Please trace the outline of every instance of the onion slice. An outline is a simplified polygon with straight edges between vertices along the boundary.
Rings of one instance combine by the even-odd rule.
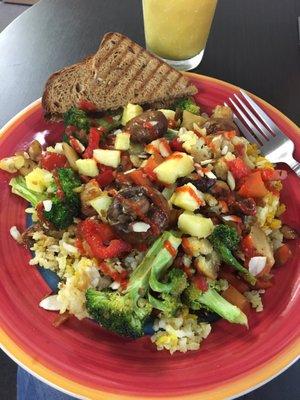
[[[267,259],[267,257],[263,256],[254,256],[256,257],[252,257],[249,262],[249,271],[253,276],[257,276],[260,272],[262,272],[265,267]]]

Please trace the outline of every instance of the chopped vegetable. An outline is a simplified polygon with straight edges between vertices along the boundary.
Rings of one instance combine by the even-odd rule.
[[[252,285],[254,285],[256,281],[255,277],[244,267],[240,264],[234,256],[233,257],[232,251],[236,249],[240,240],[240,239],[235,228],[224,225],[218,225],[214,230],[212,234],[209,239],[212,243],[214,248],[220,256],[221,260],[228,264],[232,266],[237,270],[243,275],[244,279]]]

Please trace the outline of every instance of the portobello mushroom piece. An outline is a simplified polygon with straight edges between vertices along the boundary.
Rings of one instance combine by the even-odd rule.
[[[162,210],[153,204],[148,196],[146,191],[143,187],[135,186],[125,187],[118,192],[108,210],[107,217],[109,223],[117,235],[121,238],[130,243],[136,244],[139,243],[150,243],[166,229],[169,223],[169,216]],[[153,225],[155,228],[155,232],[153,232]],[[142,220],[146,218],[146,222]]]
[[[219,132],[233,131],[234,130],[239,137],[240,134],[239,129],[231,119],[219,118],[210,118],[202,127],[206,128],[207,134],[216,134]]]
[[[165,116],[162,112],[153,110],[149,110],[144,112],[138,116],[132,119],[127,123],[125,127],[126,131],[130,133],[132,142],[134,142],[146,144],[162,136],[167,132],[168,124],[167,118]]]

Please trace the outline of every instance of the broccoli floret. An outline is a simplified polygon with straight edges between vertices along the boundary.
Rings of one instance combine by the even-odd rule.
[[[45,219],[52,223],[57,229],[64,229],[71,225],[74,217],[78,217],[80,210],[80,200],[78,199],[76,205],[75,198],[71,200],[74,202],[65,200],[61,200],[55,196],[52,200],[52,205],[50,211],[44,211],[44,215]]]
[[[157,292],[170,294],[174,296],[179,296],[187,286],[187,279],[186,274],[182,270],[177,268],[173,268],[166,276],[166,282],[160,282],[157,277],[161,275],[157,268],[151,270],[150,283],[151,289]]]
[[[44,211],[44,215],[46,219],[50,222],[58,229],[63,229],[67,227],[73,223],[73,218],[79,216],[80,212],[81,205],[79,195],[73,191],[74,189],[80,186],[81,182],[77,174],[70,168],[58,168],[57,173],[58,177],[61,188],[65,196],[61,199],[56,196],[52,197],[52,206],[50,211]]]
[[[152,306],[145,298],[147,297],[149,288],[149,279],[151,271],[155,263],[159,263],[163,269],[173,256],[166,257],[164,243],[173,237],[172,233],[165,231],[163,235],[156,240],[146,254],[143,260],[131,275],[126,289],[124,293],[109,291],[97,291],[93,289],[88,289],[86,293],[86,303],[88,311],[93,318],[104,327],[121,335],[132,337],[139,337],[143,335],[144,331],[144,326],[152,311]]]
[[[152,307],[147,301],[141,307],[136,303],[137,297],[137,293],[131,294],[129,290],[128,294],[123,295],[115,291],[97,291],[94,289],[88,289],[86,293],[87,306],[90,316],[104,327],[123,336],[132,337],[134,338],[142,336],[144,332],[144,326],[152,311]]]
[[[74,194],[74,190],[82,184],[80,179],[78,175],[70,168],[59,168],[57,171],[59,181],[62,189],[64,193],[67,197],[72,197]]]
[[[186,98],[188,99],[182,99],[176,102],[175,104],[175,108],[177,108],[183,110],[189,111],[190,113],[199,115],[200,113],[200,107],[190,98]]]
[[[163,314],[167,317],[171,317],[175,316],[180,307],[182,307],[182,304],[179,297],[176,297],[172,295],[166,293],[162,293],[159,299],[149,294],[148,297],[150,304],[155,308],[163,312]]]
[[[73,106],[64,114],[64,122],[65,126],[71,125],[81,130],[81,129],[87,132],[88,132],[90,127],[90,123],[87,115],[85,111],[79,109]]]
[[[237,247],[240,240],[237,232],[235,228],[222,224],[217,226],[216,226],[213,232],[209,238],[214,248],[223,262],[232,266],[243,275],[244,279],[252,285],[256,284],[256,279],[246,268],[242,266],[232,253]]]
[[[200,291],[194,284],[190,284],[187,289],[183,292],[183,302],[191,309],[195,311],[199,310],[204,307],[216,313],[228,321],[232,323],[242,324],[243,325],[248,326],[247,316],[237,307],[233,305],[226,300],[213,288],[209,287],[207,291]]]
[[[38,204],[43,201],[47,198],[46,194],[36,192],[27,188],[25,178],[22,176],[17,176],[13,178],[12,178],[9,183],[12,188],[12,193],[13,193],[23,198],[32,204],[34,207]]]

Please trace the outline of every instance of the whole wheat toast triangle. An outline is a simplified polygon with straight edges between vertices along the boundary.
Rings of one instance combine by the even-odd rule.
[[[136,104],[153,104],[166,105],[172,103],[175,99],[190,96],[197,92],[196,87],[192,85],[185,76],[159,59],[125,36],[119,33],[107,33],[104,37],[97,52],[78,63],[62,69],[51,75],[47,81],[42,99],[42,104],[47,118],[58,119],[72,106],[76,106],[80,100],[87,100],[93,103],[98,111],[113,110],[125,105],[130,102]]]

